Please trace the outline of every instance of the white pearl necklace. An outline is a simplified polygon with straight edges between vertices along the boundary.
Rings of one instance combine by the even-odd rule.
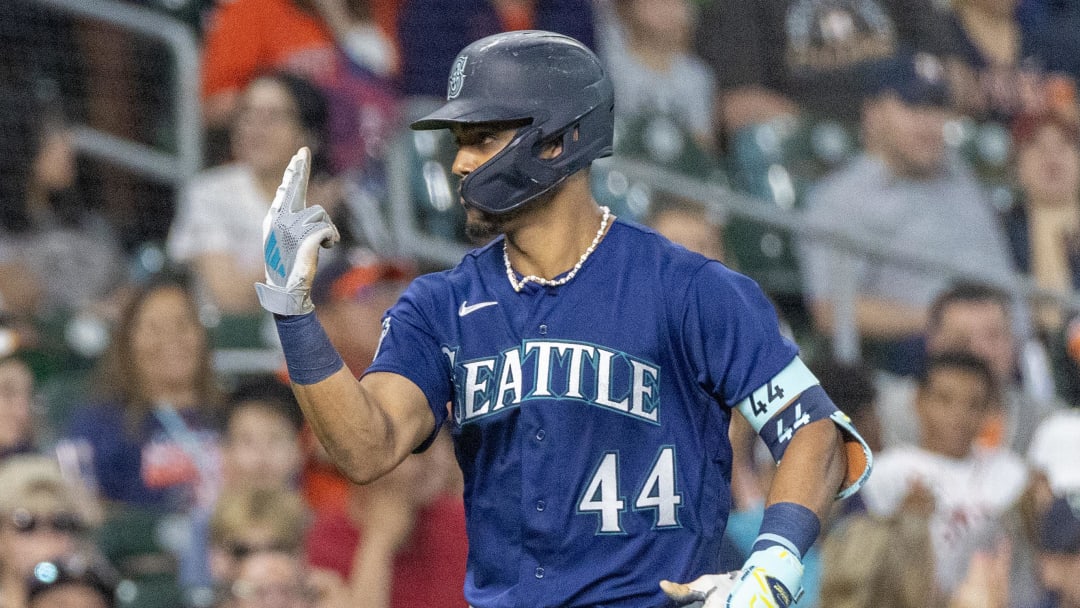
[[[534,275],[525,276],[520,281],[516,280],[507,251],[506,243],[504,239],[503,257],[508,279],[515,292],[520,292],[529,281],[544,286],[554,287],[564,285],[575,277],[587,259],[595,249],[603,236],[609,222],[612,217],[610,210],[607,206],[601,206],[603,214],[600,226],[593,240],[572,269],[562,278],[555,280],[548,279]]]

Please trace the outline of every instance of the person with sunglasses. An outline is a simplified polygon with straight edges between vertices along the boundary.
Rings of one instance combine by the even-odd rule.
[[[27,608],[115,608],[118,604],[117,589],[120,583],[119,575],[103,557],[90,551],[81,551],[63,555],[35,564],[27,581],[26,600]]]
[[[27,583],[37,563],[91,547],[92,510],[89,497],[80,492],[79,488],[65,479],[56,462],[45,456],[21,455],[12,457],[0,466],[0,581],[0,608],[26,608],[28,595]]]
[[[308,515],[303,500],[297,492],[281,488],[238,487],[227,489],[217,501],[208,526],[209,563],[214,586],[219,595],[227,595],[232,584],[236,580],[240,563],[251,554],[261,551],[273,550],[293,554],[302,553]]]

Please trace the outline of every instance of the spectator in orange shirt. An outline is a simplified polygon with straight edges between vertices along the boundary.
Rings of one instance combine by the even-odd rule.
[[[211,126],[224,126],[239,103],[240,95],[247,83],[259,73],[269,68],[285,69],[302,73],[311,80],[325,81],[330,78],[335,54],[332,34],[317,14],[304,10],[291,0],[239,0],[221,4],[211,16],[206,36],[202,59],[202,91],[205,121]]]
[[[365,155],[373,155],[375,146],[396,123],[396,91],[390,80],[396,64],[396,51],[390,37],[374,22],[368,2],[352,0],[235,0],[222,4],[210,15],[202,55],[202,91],[204,120],[212,138],[220,138],[238,104],[242,91],[256,76],[269,71],[293,72],[318,85],[330,97],[333,148],[331,155],[337,169],[361,165]],[[212,161],[223,160],[224,153],[211,151]],[[211,140],[214,151],[222,143]]]

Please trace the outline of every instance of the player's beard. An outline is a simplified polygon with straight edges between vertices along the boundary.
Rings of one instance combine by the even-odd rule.
[[[465,203],[466,219],[465,228],[466,236],[472,241],[478,245],[485,243],[497,236],[505,233],[519,224],[519,218],[547,206],[554,198],[554,191],[547,191],[521,206],[501,214],[495,214],[481,210]]]
[[[477,245],[485,243],[503,232],[502,228],[503,222],[503,216],[491,214],[472,207],[467,207],[465,228],[466,236]]]

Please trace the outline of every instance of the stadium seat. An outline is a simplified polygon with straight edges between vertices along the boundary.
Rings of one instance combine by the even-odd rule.
[[[456,151],[450,132],[445,130],[431,131],[407,131],[402,136],[408,161],[411,194],[414,201],[415,221],[422,231],[452,242],[467,242],[463,229],[464,213],[458,202],[457,179],[450,171]]]
[[[39,383],[36,392],[42,408],[42,427],[37,440],[44,445],[52,445],[68,426],[71,414],[76,407],[87,402],[92,394],[91,387],[92,381],[95,376],[90,369],[72,368],[54,373]]]
[[[176,608],[186,605],[177,578],[177,558],[168,547],[171,537],[175,535],[175,520],[173,516],[150,510],[131,507],[118,507],[107,515],[106,519],[98,534],[97,544],[102,553],[118,570],[123,580],[117,592],[118,605],[122,608]]]
[[[835,121],[792,117],[749,126],[734,133],[731,138],[728,159],[728,172],[733,188],[783,209],[793,209],[801,206],[808,187],[822,176],[846,162],[858,149],[854,126]],[[728,224],[725,236],[727,246],[740,270],[757,280],[766,292],[775,297],[798,297],[802,292],[802,282],[791,234],[748,220],[733,218]]]
[[[998,212],[1008,211],[1017,202],[1017,194],[1011,168],[1013,149],[1012,135],[1003,124],[993,121],[976,122],[970,119],[952,121],[946,128],[946,140],[948,145],[970,164],[977,177],[986,187],[991,201]]]
[[[615,124],[614,157],[647,163],[679,174],[713,183],[727,185],[727,176],[717,158],[699,146],[689,131],[672,118],[663,114],[651,113],[628,117],[618,117]],[[602,160],[593,167],[591,181],[594,196],[599,203],[611,207],[616,215],[639,221],[649,210],[653,193],[662,185],[643,183],[631,180],[622,172],[612,169],[611,164]]]
[[[215,349],[257,349],[276,348],[276,344],[266,336],[271,327],[266,314],[257,313],[249,314],[222,314],[215,325],[209,328],[212,344]]]

